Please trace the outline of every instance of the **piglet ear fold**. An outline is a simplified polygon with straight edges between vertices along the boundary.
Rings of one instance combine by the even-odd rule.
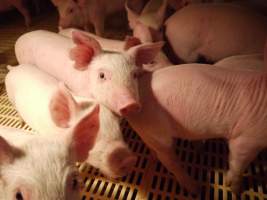
[[[153,62],[156,56],[157,56],[164,44],[164,42],[158,42],[154,43],[147,43],[143,44],[130,48],[127,52],[127,54],[135,60],[135,64],[139,67],[142,67],[144,63],[145,64],[149,64]]]
[[[70,54],[70,58],[75,61],[75,68],[79,70],[83,70],[87,69],[89,64],[93,58],[95,56],[101,53],[101,47],[98,41],[91,37],[80,31],[73,31],[72,34],[72,38],[73,42],[77,45],[75,47],[71,49]]]
[[[67,90],[67,89],[63,83],[60,83],[57,90],[52,97],[49,106],[51,117],[53,121],[58,127],[65,128],[69,128],[72,120],[76,114],[78,109],[78,105],[77,103],[72,96]]]
[[[133,10],[129,8],[129,3],[128,1],[130,0],[126,0],[125,4],[125,8],[127,13],[127,16],[130,28],[133,30],[136,26],[138,22],[139,15],[133,11]]]
[[[21,152],[17,149],[9,144],[4,138],[0,136],[0,165],[2,164],[11,163]]]
[[[83,117],[77,124],[73,129],[71,147],[72,158],[76,159],[74,160],[80,162],[81,162],[87,159],[89,150],[90,150],[94,147],[96,137],[99,130],[99,114],[100,110],[99,105],[96,105],[93,110]]]
[[[130,49],[130,48],[138,45],[142,43],[141,42],[139,38],[131,36],[126,36],[124,45],[123,49],[126,50]]]

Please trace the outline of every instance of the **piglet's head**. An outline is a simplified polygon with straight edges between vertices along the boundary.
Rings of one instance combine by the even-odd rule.
[[[162,42],[141,44],[130,48],[126,51],[121,53],[101,53],[101,49],[99,44],[96,40],[85,35],[79,32],[73,32],[73,41],[77,46],[72,49],[70,53],[71,58],[75,61],[75,67],[79,70],[87,70],[84,72],[88,75],[87,94],[78,94],[82,96],[89,96],[88,94],[99,102],[106,106],[114,112],[121,116],[140,111],[141,106],[139,101],[138,80],[138,75],[142,69],[143,64],[148,64],[152,62],[164,44]]]
[[[157,43],[150,43],[138,45],[130,48],[126,51],[122,53],[107,53],[97,57],[93,60],[89,68],[89,72],[88,73],[90,77],[89,79],[90,89],[94,98],[101,102],[109,108],[116,113],[121,116],[125,116],[139,111],[141,107],[139,99],[138,78],[140,74],[143,70],[143,64],[147,64],[152,62],[157,54],[160,50],[162,46],[161,42]]]
[[[52,0],[52,3],[57,7],[59,14],[59,26],[62,28],[66,28],[73,27],[80,28],[84,26],[84,22],[81,14],[81,10],[78,4],[77,0]]]
[[[25,140],[26,142],[17,146],[13,146],[9,141],[0,136],[0,165],[1,169],[0,174],[0,199],[13,200],[34,200],[38,199],[43,200],[50,200],[54,199],[61,200],[76,200],[80,199],[79,194],[81,187],[81,182],[79,178],[78,170],[75,166],[76,162],[84,161],[88,156],[88,151],[93,148],[99,127],[99,106],[97,106],[82,117],[80,119],[74,127],[65,134],[60,134],[54,133],[53,136],[30,135],[23,132],[17,131],[13,140],[12,138],[12,143],[18,141],[24,141],[23,137],[30,138],[30,139]],[[0,128],[0,134],[4,131]]]
[[[70,50],[70,57],[75,63],[75,68],[79,70],[86,70],[88,67],[93,58],[101,53],[101,47],[98,41],[91,37],[90,37],[83,33],[79,31],[73,31],[72,34],[72,39],[76,46]]]

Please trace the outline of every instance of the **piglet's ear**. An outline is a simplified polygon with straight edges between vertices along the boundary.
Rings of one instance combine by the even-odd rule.
[[[76,114],[78,109],[78,105],[71,95],[67,90],[63,83],[60,83],[57,90],[52,97],[49,106],[50,113],[53,121],[57,126],[62,128],[66,128],[70,127],[70,123],[73,118]]]
[[[130,49],[130,48],[138,45],[142,43],[141,42],[139,38],[131,36],[126,36],[125,41],[125,43],[123,49],[126,50]]]
[[[14,147],[9,144],[4,138],[0,136],[0,165],[3,164],[10,163],[14,160],[17,155],[19,155],[20,151]]]
[[[98,41],[93,38],[80,31],[73,31],[72,34],[72,38],[73,42],[77,45],[75,47],[71,49],[70,54],[70,58],[75,61],[75,68],[79,70],[86,70],[93,57],[101,53],[101,47]]]
[[[147,43],[143,44],[130,48],[127,52],[127,54],[135,59],[135,63],[138,67],[142,67],[143,64],[148,64],[152,63],[157,55],[160,51],[164,44],[164,42],[157,42],[155,43]]]
[[[100,110],[99,105],[96,105],[93,110],[83,117],[77,124],[74,128],[72,134],[73,134],[72,138],[71,147],[72,158],[75,158],[75,161],[81,162],[87,159],[89,150],[90,150],[94,147],[96,137],[99,129],[99,112]]]

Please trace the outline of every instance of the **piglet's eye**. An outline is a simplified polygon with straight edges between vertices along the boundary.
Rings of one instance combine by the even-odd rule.
[[[22,193],[21,192],[17,192],[16,195],[16,200],[23,200],[24,199]]]
[[[107,79],[106,78],[104,73],[102,72],[99,73],[99,78],[103,80]]]

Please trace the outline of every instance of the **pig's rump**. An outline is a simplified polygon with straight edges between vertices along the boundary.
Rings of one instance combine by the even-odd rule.
[[[170,17],[165,23],[166,29],[166,35],[176,55],[187,63],[197,61],[203,56],[207,61],[214,62],[227,57],[235,55],[244,54],[260,53],[262,52],[267,34],[267,22],[265,18],[244,8],[222,4],[193,4],[195,5],[190,5],[180,10]]]

